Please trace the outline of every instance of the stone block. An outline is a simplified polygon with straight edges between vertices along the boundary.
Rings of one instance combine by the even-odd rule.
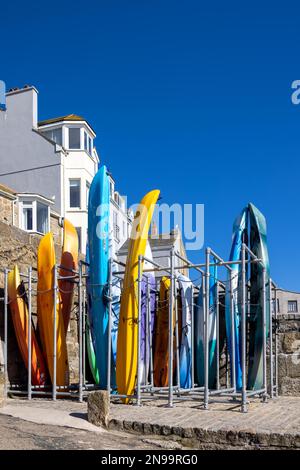
[[[96,391],[89,394],[88,399],[88,421],[97,426],[108,428],[109,421],[110,401],[108,391],[104,391]]]
[[[300,351],[300,334],[299,330],[294,332],[289,332],[284,334],[282,340],[282,351],[287,354],[299,353]]]

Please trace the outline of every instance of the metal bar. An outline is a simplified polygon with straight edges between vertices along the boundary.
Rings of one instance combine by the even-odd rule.
[[[235,261],[230,261],[222,262],[210,263],[209,267],[214,267],[214,266],[218,267],[223,266],[227,267],[229,270],[231,265],[238,265],[243,263],[239,260]],[[175,271],[176,270],[185,269],[195,269],[201,267],[205,267],[206,265],[202,263],[200,264],[190,265],[190,264],[179,266],[174,266]],[[258,259],[253,260],[249,260],[248,263],[254,264],[258,263],[262,263],[262,259]],[[157,271],[164,271],[167,269],[165,268],[161,268],[156,270]]]
[[[138,316],[137,320],[138,332],[138,338],[137,361],[137,398],[136,405],[139,406],[141,405],[141,388],[140,379],[141,381],[140,372],[140,366],[141,366],[140,362],[141,350],[141,322],[142,314],[141,316],[142,298],[142,261],[143,257],[139,255],[138,262]]]
[[[262,311],[263,315],[263,388],[265,391],[264,398],[268,397],[267,396],[267,368],[266,347],[266,338],[267,334],[266,325],[266,270],[264,266],[263,269],[263,287],[262,285],[263,293],[263,307]]]
[[[212,255],[213,257],[213,258],[224,265],[230,270],[232,269],[229,264],[227,267],[227,262],[226,262],[215,252],[210,248],[211,257]]]
[[[53,291],[53,368],[52,391],[52,398],[55,402],[56,399],[57,393],[56,385],[57,379],[57,363],[56,359],[57,355],[57,334],[56,330],[57,320],[57,302],[58,300],[57,296],[58,292],[57,273],[57,265],[55,264],[53,270],[54,268],[53,278],[54,276]]]
[[[8,272],[9,272],[7,268],[5,268],[4,273],[4,396],[5,400],[7,398],[8,386],[8,353],[7,355],[8,347]]]
[[[272,283],[270,278],[269,281],[269,340],[270,360],[270,398],[274,398],[274,388],[273,363],[273,336],[272,307]]]
[[[32,310],[32,288],[31,279],[32,269],[30,266],[28,269],[28,326],[27,324],[28,330],[28,400],[31,400],[32,396],[31,383],[31,372],[32,352],[32,347],[31,343],[32,341],[31,336],[31,332]]]
[[[79,402],[83,402],[83,369],[82,371],[83,363],[83,340],[82,336],[83,330],[83,315],[82,300],[83,302],[82,295],[82,266],[80,262],[79,264],[79,274],[78,293],[79,315]]]
[[[111,381],[112,365],[111,361],[112,353],[112,337],[111,333],[112,325],[112,267],[113,269],[112,259],[110,259],[109,262],[108,285],[108,295],[109,299],[108,304],[108,321],[107,354],[107,391],[109,395],[111,391]]]
[[[173,406],[173,321],[174,299],[174,247],[171,248],[170,255],[171,279],[170,279],[169,302],[169,358],[168,381],[168,405],[171,409]]]
[[[191,295],[192,303],[190,307],[191,321],[191,388],[194,389],[194,291],[193,284],[191,284]]]
[[[274,311],[275,317],[275,382],[276,396],[277,398],[279,393],[278,380],[278,325],[277,316],[278,310],[277,301],[278,303],[277,296],[277,288],[275,284],[274,290],[274,294],[275,302],[274,300],[275,307]]]
[[[242,412],[247,412],[247,403],[246,380],[246,268],[245,261],[246,263],[245,252],[246,245],[243,242],[242,247],[242,304],[241,308],[242,320],[242,355],[241,353],[242,359]]]
[[[234,302],[233,281],[233,274],[234,273],[230,272],[230,306],[231,328],[231,359],[230,363],[231,373],[231,382],[232,386],[236,391],[236,361],[235,352],[236,348],[235,341],[235,306]]]
[[[195,268],[193,264],[189,262],[189,260],[185,258],[176,251],[175,253],[174,251],[175,256],[184,262],[188,265],[193,269],[197,270],[198,271],[202,274],[205,272],[201,269],[196,267]]]
[[[147,340],[147,346],[149,341],[149,365],[150,371],[149,369],[150,379],[150,383],[152,387],[154,383],[153,378],[153,361],[152,352],[153,354],[152,347],[152,322],[151,301],[151,287],[148,279],[147,288],[147,312],[148,316],[147,333],[148,331]]]
[[[83,365],[83,385],[85,388],[86,382],[86,322],[87,318],[86,305],[87,300],[86,293],[86,288],[84,288],[83,291],[83,326],[82,330],[83,342],[83,352],[82,357],[83,357],[82,361]]]
[[[205,346],[204,357],[204,409],[206,410],[208,409],[209,393],[209,324],[208,326],[209,320],[209,291],[210,273],[209,269],[210,263],[210,250],[208,247],[206,250],[206,271],[205,275],[206,283],[206,298],[204,316],[204,342]]]
[[[216,362],[217,360],[216,367],[216,389],[219,390],[220,388],[220,366],[219,362],[220,346],[220,341],[219,334],[220,336],[219,321],[219,308],[220,304],[219,299],[219,281],[217,281],[216,284]]]
[[[180,387],[180,352],[179,347],[180,343],[179,338],[179,332],[178,328],[179,318],[178,306],[177,289],[177,282],[175,279],[174,286],[175,294],[174,292],[175,310],[175,329],[176,349],[176,369],[177,387]],[[182,323],[182,328],[184,328],[184,326]]]

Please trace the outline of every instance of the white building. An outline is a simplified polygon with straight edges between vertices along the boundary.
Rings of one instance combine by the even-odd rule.
[[[0,111],[0,182],[17,190],[19,209],[19,227],[27,231],[38,233],[46,233],[50,226],[50,213],[58,214],[62,218],[66,217],[75,225],[79,236],[81,250],[84,254],[87,240],[87,216],[88,194],[90,185],[99,165],[99,158],[94,143],[96,135],[89,123],[83,118],[74,114],[38,122],[38,92],[34,86],[26,86],[20,89],[11,89],[6,95],[6,110]],[[111,176],[111,219],[118,248],[124,242],[128,235],[131,219],[128,215],[125,200],[115,190],[115,182]]]

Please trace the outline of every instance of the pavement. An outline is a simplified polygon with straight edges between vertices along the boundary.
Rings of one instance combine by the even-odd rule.
[[[263,403],[259,400],[251,400],[248,413],[241,413],[239,404],[227,399],[212,403],[209,410],[204,410],[199,401],[175,402],[174,408],[167,408],[165,400],[145,401],[141,407],[111,403],[109,430],[96,427],[87,421],[87,404],[69,400],[60,399],[55,402],[45,399],[34,399],[30,401],[23,399],[8,399],[5,406],[0,409],[0,427],[7,430],[0,435],[0,448],[25,448],[13,446],[28,445],[26,448],[143,449],[225,449],[300,449],[300,397],[282,397]],[[18,436],[25,433],[27,440],[18,441]]]

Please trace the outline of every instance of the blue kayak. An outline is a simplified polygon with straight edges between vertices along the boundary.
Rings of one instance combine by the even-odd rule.
[[[216,287],[217,275],[217,266],[210,266],[209,289],[209,311],[208,326],[209,348],[209,388],[213,390],[216,380],[216,360],[217,362],[216,353],[216,309],[217,291]],[[198,386],[204,386],[204,340],[205,336],[204,327],[204,307],[202,290],[202,286],[200,286],[200,290],[198,296],[195,308],[194,320],[195,330],[194,334],[195,340],[194,342],[195,346],[195,375]]]
[[[190,279],[182,274],[178,274],[178,280],[181,298],[182,326],[182,332],[180,346],[179,367],[180,365],[180,387],[188,389],[192,386],[192,375],[191,367],[192,363],[191,350],[192,335],[191,326],[193,303],[193,298],[192,283]]]
[[[241,349],[240,327],[241,323],[241,293],[239,288],[241,280],[241,264],[231,264],[232,272],[232,284],[234,303],[233,301],[234,313],[233,317],[234,321],[235,357],[236,385],[238,391],[242,386]],[[247,242],[248,216],[248,209],[246,206],[236,219],[233,226],[233,231],[232,244],[229,261],[241,261],[242,243]],[[232,334],[231,317],[230,280],[230,275],[228,272],[228,287],[226,292],[225,307],[226,330],[227,342],[230,357],[232,357],[232,343],[231,338]]]
[[[249,314],[249,367],[248,374],[247,389],[252,390],[257,390],[262,389],[263,385],[263,300],[264,302],[262,286],[263,282],[263,265],[267,271],[265,279],[267,289],[270,277],[269,256],[268,257],[267,238],[266,221],[263,215],[253,204],[249,203],[250,233],[250,249],[264,264],[256,263],[251,263],[250,284],[250,304],[251,306]],[[269,302],[266,302],[266,337],[269,333]]]
[[[110,195],[109,180],[106,167],[102,166],[95,176],[92,182],[89,193],[88,214],[88,237],[90,262],[89,273],[90,315],[90,322],[91,334],[95,351],[97,367],[99,371],[101,388],[106,388],[107,384],[108,333],[108,324],[109,314],[107,301],[107,297],[109,266],[109,219]]]

